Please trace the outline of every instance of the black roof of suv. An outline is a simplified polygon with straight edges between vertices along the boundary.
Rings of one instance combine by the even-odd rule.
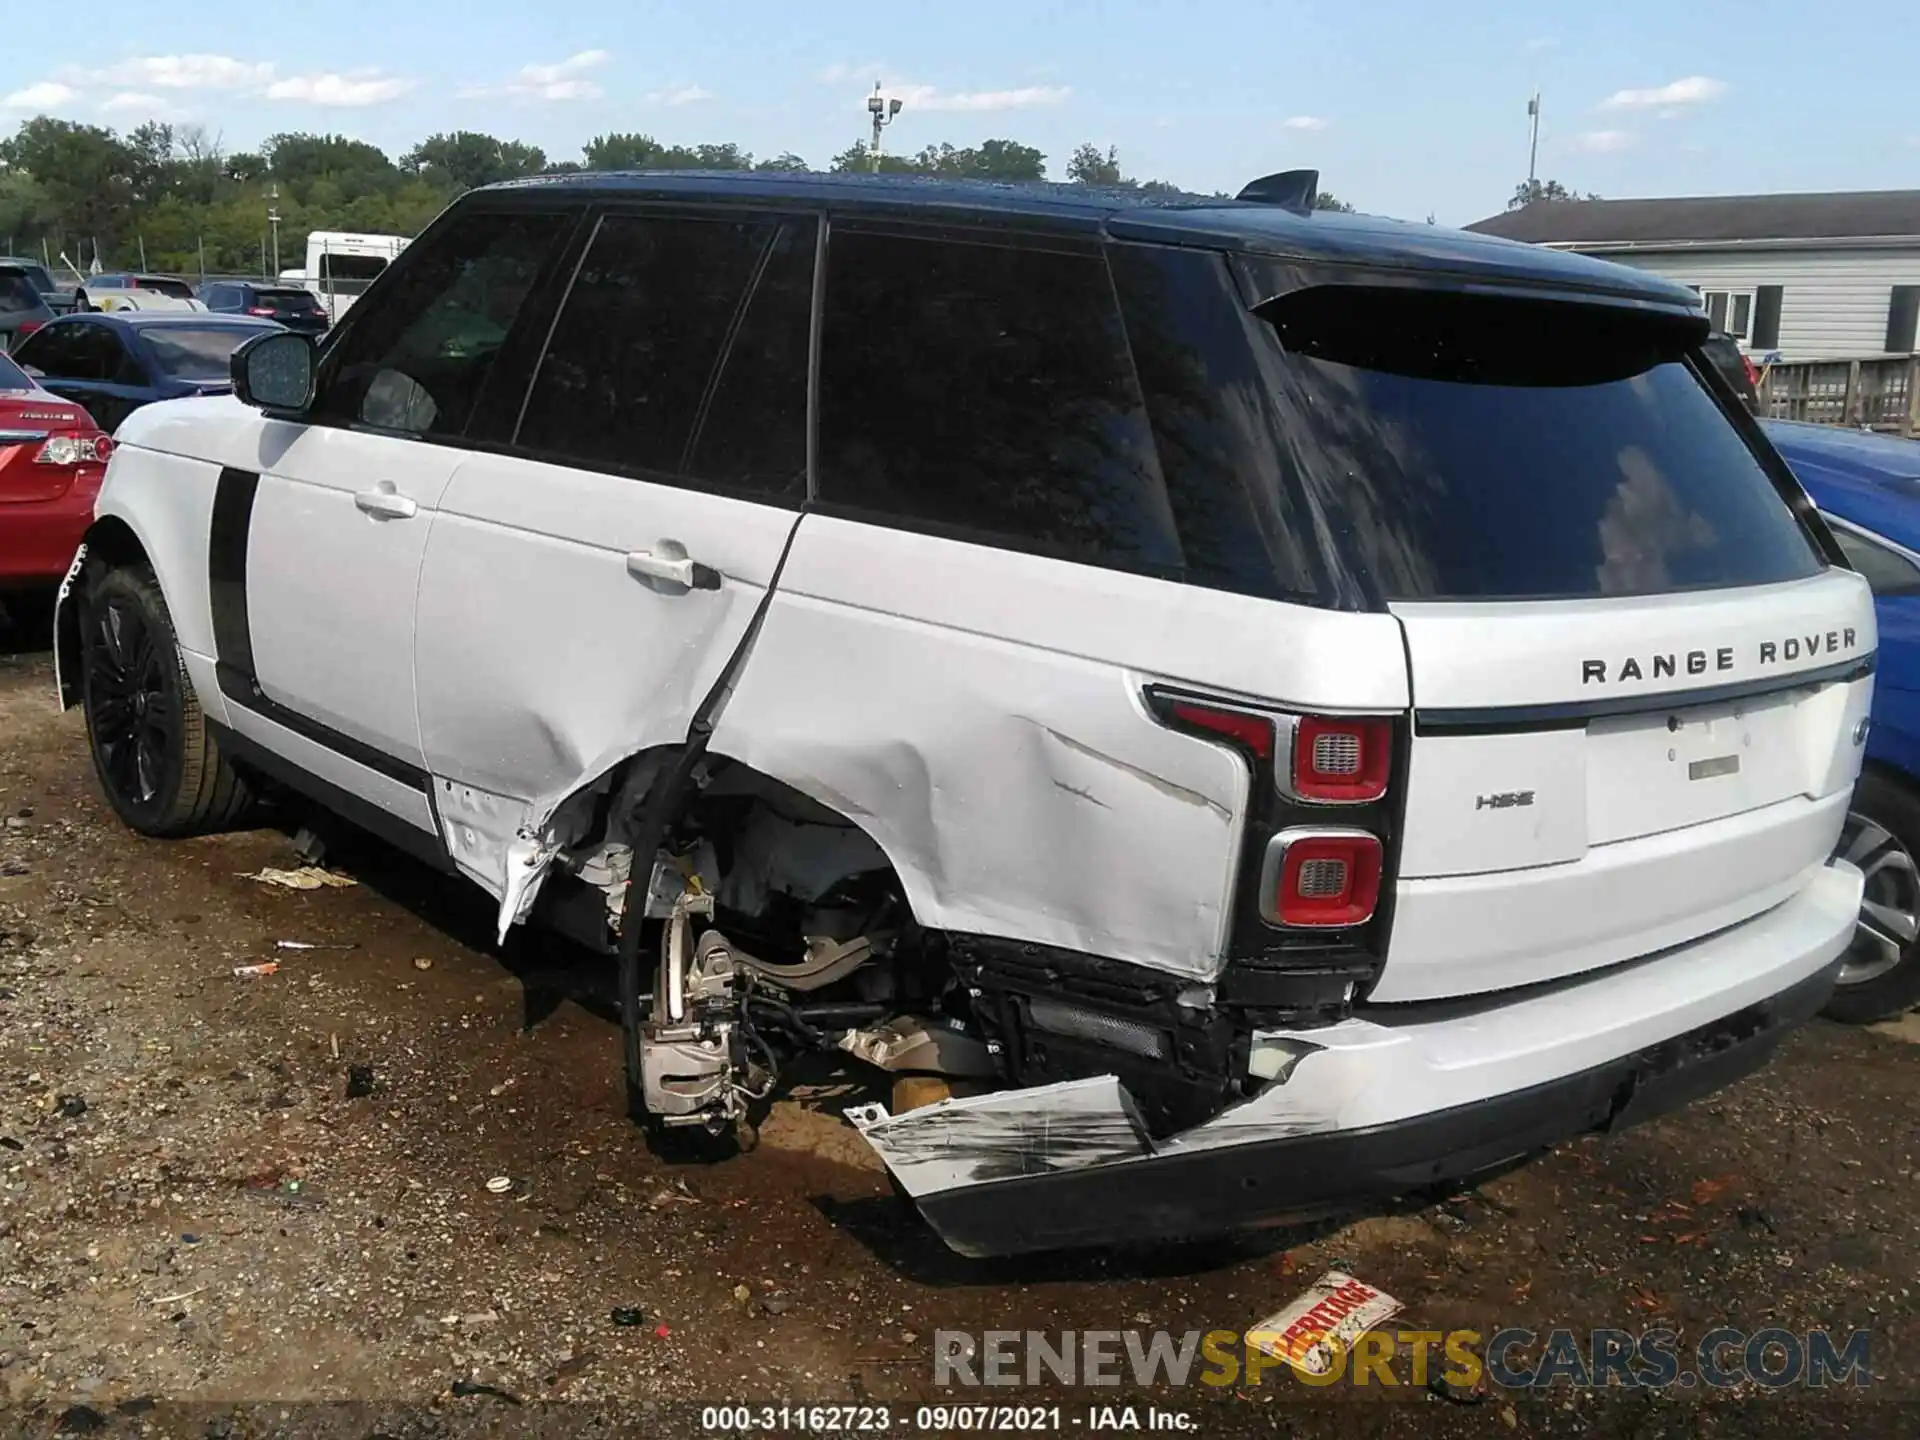
[[[1043,226],[1124,240],[1190,245],[1318,262],[1448,272],[1466,278],[1692,310],[1699,298],[1685,287],[1647,272],[1564,252],[1423,223],[1184,193],[1052,183],[945,180],[914,176],[721,171],[638,171],[567,174],[508,181],[470,193],[469,202],[566,193],[602,200],[620,197],[801,204],[845,210],[933,212],[948,218],[976,223]]]

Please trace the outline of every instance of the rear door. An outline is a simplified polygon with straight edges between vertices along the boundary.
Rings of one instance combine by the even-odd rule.
[[[526,816],[645,747],[683,742],[696,709],[736,651],[773,578],[806,496],[808,353],[819,221],[815,215],[643,208],[601,215],[546,342],[524,404],[505,404],[488,417],[487,448],[462,463],[441,501],[422,576],[416,659],[423,744],[454,859],[497,895],[507,888],[507,848]]]
[[[1414,730],[1391,946],[1375,1000],[1411,1000],[1520,986],[1652,953],[1738,921],[1788,897],[1830,853],[1857,765],[1876,635],[1869,590],[1851,571],[1831,570],[1772,478],[1704,384],[1682,323],[1565,303],[1330,286],[1298,292],[1264,309],[1287,352],[1290,416],[1311,481],[1335,508],[1352,553],[1403,628],[1411,670]]]

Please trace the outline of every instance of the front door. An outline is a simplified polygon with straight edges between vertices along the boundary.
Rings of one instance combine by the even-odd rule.
[[[814,217],[654,211],[604,214],[586,250],[520,414],[503,414],[498,445],[465,460],[442,498],[422,577],[416,660],[423,745],[454,860],[514,908],[508,852],[533,818],[631,753],[684,740],[695,711],[736,653],[771,583],[805,497],[808,340],[818,227]]]
[[[328,777],[379,803],[397,782],[414,793],[407,817],[431,828],[415,697],[412,635],[421,565],[441,495],[466,453],[459,444],[526,298],[576,222],[573,214],[560,212],[505,215],[469,212],[423,239],[380,299],[324,359],[314,404],[304,423],[260,419],[257,472],[224,471],[214,517],[213,568],[240,584],[215,589],[221,684],[230,702],[281,727],[254,736],[312,767],[314,756],[282,730],[348,759],[351,768]],[[224,606],[244,605],[244,624],[221,612]]]

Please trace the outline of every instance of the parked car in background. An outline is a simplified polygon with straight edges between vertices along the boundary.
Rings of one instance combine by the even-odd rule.
[[[35,625],[51,613],[52,589],[67,569],[89,524],[111,442],[83,408],[42,389],[12,360],[0,355],[0,604],[18,619],[32,617]]]
[[[324,332],[329,326],[328,315],[317,297],[306,289],[291,285],[279,286],[251,282],[215,281],[199,286],[198,297],[211,312],[218,314],[243,314],[272,320],[296,332],[314,335]]]
[[[25,270],[21,266],[0,262],[0,353],[10,352],[33,332],[54,318],[53,313]]]
[[[1716,331],[1710,333],[1702,348],[1707,357],[1740,397],[1750,412],[1759,413],[1758,372],[1735,338],[1725,333]]]
[[[1879,630],[1879,656],[1866,757],[1838,852],[1866,875],[1861,921],[1827,1013],[1857,1023],[1885,1018],[1920,1004],[1920,774],[1920,442],[1821,425],[1765,420],[1763,428],[1828,521],[1838,543],[1874,591]]]
[[[111,434],[132,411],[151,401],[226,392],[231,388],[229,360],[235,348],[258,334],[283,329],[272,321],[246,316],[135,312],[78,314],[45,324],[20,347],[14,359],[34,373],[46,389],[84,405],[103,429]]]
[[[194,299],[192,286],[181,279],[147,273],[110,272],[87,277],[76,289],[73,308],[77,313],[98,307],[98,297],[115,291],[144,290],[185,300]]]
[[[29,257],[0,256],[0,267],[16,266],[25,271],[46,305],[56,315],[71,313],[75,302],[75,290],[71,287],[61,288],[42,262]]]
[[[905,1192],[953,1247],[972,1255],[1215,1232],[1481,1171],[1583,1130],[1631,1123],[1759,1067],[1788,1027],[1825,1004],[1860,909],[1860,871],[1832,858],[1859,765],[1875,643],[1873,602],[1781,462],[1701,384],[1696,299],[1660,277],[1553,251],[1313,209],[1315,174],[1257,181],[1240,201],[856,176],[586,175],[470,191],[399,255],[326,342],[266,333],[234,355],[235,399],[158,406],[129,418],[56,628],[61,698],[84,708],[103,793],[140,832],[177,836],[233,822],[261,775],[299,789],[489,893],[500,935],[537,913],[617,961],[630,1105],[661,1140],[725,1139],[808,1050],[860,1057],[877,1083],[928,1069],[980,1094],[848,1111]],[[130,743],[124,687],[94,677],[131,634],[167,657],[141,691],[179,722],[141,776],[114,762]]]

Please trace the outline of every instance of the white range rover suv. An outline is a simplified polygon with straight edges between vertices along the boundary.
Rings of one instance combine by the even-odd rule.
[[[1858,871],[1830,858],[1861,758],[1877,643],[1871,595],[1699,346],[1707,327],[1691,293],[1646,274],[1484,237],[1307,209],[1315,177],[1289,171],[1229,201],[1056,188],[790,175],[588,175],[519,182],[466,195],[398,258],[324,344],[274,333],[235,356],[235,395],[148,406],[126,422],[58,615],[61,695],[84,708],[101,784],[128,825],[167,836],[235,823],[263,787],[300,792],[490,892],[501,929],[539,919],[618,960],[632,1106],[656,1137],[725,1136],[767,1102],[796,1054],[827,1049],[894,1087],[850,1117],[946,1242],[972,1255],[1221,1231],[1475,1174],[1576,1133],[1632,1121],[1745,1074],[1828,995],[1862,895]]]

